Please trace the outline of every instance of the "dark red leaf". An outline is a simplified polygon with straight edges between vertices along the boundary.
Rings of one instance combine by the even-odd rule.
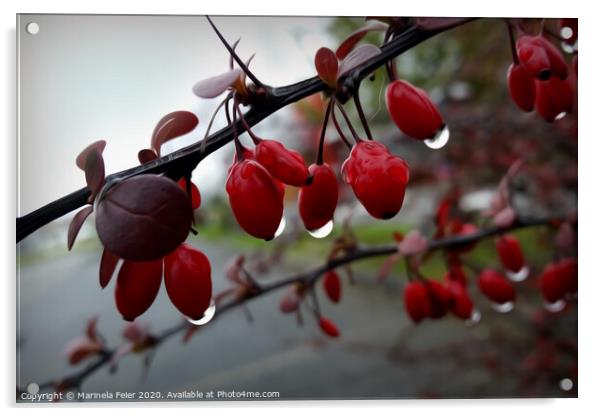
[[[103,157],[96,149],[91,149],[87,154],[85,168],[86,183],[91,192],[89,199],[91,202],[104,184],[105,176],[105,169]]]
[[[377,46],[370,44],[361,45],[361,46],[349,53],[346,57],[341,63],[339,67],[338,77],[346,73],[369,60],[370,59],[380,54],[380,50]]]
[[[93,206],[87,206],[81,210],[75,215],[70,223],[68,231],[68,250],[71,250],[77,236],[84,222],[87,218],[93,211]]]
[[[77,156],[76,160],[76,164],[81,170],[85,170],[86,159],[89,151],[93,149],[97,150],[101,155],[105,148],[106,144],[106,140],[100,140],[93,143],[88,146]]]
[[[96,219],[96,226],[99,237],[106,249],[121,258],[136,261],[145,261],[158,259],[172,252],[186,239],[192,223],[192,209],[188,197],[176,183],[167,178],[150,174],[146,174],[131,178],[119,183],[110,189],[98,205]]]
[[[119,258],[110,252],[108,250],[104,249],[102,254],[99,271],[99,279],[100,285],[103,289],[107,286],[111,279],[117,264],[119,260]]]
[[[455,26],[469,19],[466,18],[448,17],[417,17],[415,20],[417,28],[424,30],[434,30],[443,29]]]
[[[198,125],[199,121],[195,114],[188,111],[175,111],[164,116],[157,124],[153,132],[151,140],[151,147],[157,155],[160,155],[160,148],[165,142],[188,133],[192,131]]]
[[[372,31],[387,31],[388,25],[382,22],[378,21],[369,21],[368,23],[348,36],[340,45],[336,52],[336,57],[341,60],[345,58],[357,44],[360,41],[366,36],[366,34]]]
[[[153,160],[157,159],[158,157],[154,150],[150,149],[143,149],[139,151],[138,155],[138,159],[140,163],[140,164],[144,164]]]
[[[315,67],[320,78],[327,84],[332,87],[336,86],[337,77],[338,69],[338,60],[334,52],[330,49],[325,47],[321,47],[316,53],[314,59]]]
[[[199,81],[193,86],[193,90],[194,94],[202,98],[215,98],[225,91],[229,87],[236,83],[243,73],[241,69],[235,68],[223,74]]]

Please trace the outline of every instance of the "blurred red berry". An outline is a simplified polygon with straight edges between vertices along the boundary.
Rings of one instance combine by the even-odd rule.
[[[424,283],[427,289],[430,302],[430,308],[428,316],[434,319],[442,318],[446,314],[452,299],[452,296],[447,287],[435,280],[428,280]]]
[[[331,270],[327,272],[323,280],[324,289],[328,297],[332,302],[337,303],[340,301],[341,295],[341,283],[340,278],[336,272]]]
[[[464,285],[457,281],[447,281],[447,288],[450,294],[451,298],[449,309],[453,314],[462,319],[470,319],[473,311],[473,303]]]
[[[326,318],[322,317],[320,317],[319,321],[319,325],[322,331],[327,335],[331,337],[336,338],[340,335],[339,331],[337,327],[333,322]]]
[[[543,296],[549,303],[553,303],[561,299],[567,294],[577,292],[577,260],[574,258],[567,258],[550,264],[546,266],[539,279],[539,285]]]
[[[568,71],[566,63],[562,55],[555,45],[553,44],[544,37],[540,35],[538,36],[523,36],[519,38],[516,45],[518,57],[521,63],[532,77],[541,80],[548,80],[553,76],[564,80],[568,75]]]
[[[409,317],[416,323],[431,315],[431,305],[429,292],[426,286],[423,282],[414,281],[409,283],[405,286],[404,293],[404,303],[406,311]]]
[[[536,91],[535,81],[525,68],[523,65],[512,63],[508,69],[507,78],[508,88],[512,99],[517,106],[524,111],[529,112],[533,110],[535,105]]]
[[[536,81],[536,109],[540,116],[550,123],[563,114],[571,111],[573,104],[574,93],[573,92],[573,85],[570,79],[563,80],[553,77],[546,81]]]
[[[524,257],[522,251],[519,241],[514,237],[510,235],[504,235],[496,239],[496,249],[500,260],[506,269],[514,273],[518,273],[525,265]]]
[[[338,201],[338,183],[335,173],[329,165],[325,164],[319,165],[313,164],[309,167],[309,171],[313,178],[312,183],[300,189],[298,203],[300,216],[307,230],[316,230],[325,225],[332,220]]]
[[[485,269],[479,274],[478,281],[479,287],[482,293],[492,301],[496,303],[501,304],[514,301],[516,296],[514,287],[512,285],[503,275],[496,271],[491,269]]]

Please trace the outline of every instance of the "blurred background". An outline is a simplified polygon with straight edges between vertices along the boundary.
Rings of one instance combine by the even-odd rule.
[[[186,344],[174,336],[158,349],[145,377],[142,355],[125,356],[114,375],[105,367],[84,382],[82,391],[178,391],[183,389],[216,390],[279,391],[281,399],[509,397],[575,397],[577,393],[577,309],[575,301],[557,313],[547,310],[536,287],[536,277],[555,254],[554,235],[547,227],[518,231],[531,276],[517,285],[518,300],[512,312],[495,312],[474,285],[474,271],[484,266],[499,267],[492,240],[485,240],[465,258],[472,265],[470,289],[482,318],[469,324],[453,317],[413,324],[406,315],[400,298],[406,277],[400,264],[383,284],[376,277],[384,257],[353,263],[353,279],[344,279],[342,303],[332,305],[318,286],[323,313],[338,324],[342,336],[335,340],[325,337],[308,312],[301,327],[293,316],[281,314],[278,304],[287,289],[270,294],[224,314],[201,330]],[[344,234],[342,223],[347,221],[360,245],[392,244],[393,233],[419,229],[429,237],[435,232],[433,217],[440,200],[455,186],[461,191],[460,215],[480,226],[489,224],[483,217],[501,178],[518,158],[527,162],[512,184],[514,202],[521,216],[565,215],[577,210],[577,113],[549,124],[533,113],[523,113],[511,102],[506,85],[506,71],[512,60],[504,22],[494,19],[480,19],[432,38],[396,59],[399,76],[426,90],[439,107],[452,135],[448,144],[437,151],[402,135],[389,118],[384,102],[387,75],[382,68],[362,84],[361,95],[374,136],[409,163],[412,177],[401,213],[387,222],[369,218],[348,187],[342,184],[333,232],[319,240],[305,232],[296,211],[297,189],[286,187],[285,232],[272,242],[256,240],[242,232],[228,206],[224,185],[234,146],[227,145],[204,160],[192,175],[204,201],[196,215],[198,234],[187,241],[203,250],[212,262],[215,293],[230,286],[223,273],[231,259],[244,253],[250,269],[261,283],[275,281],[323,263],[334,241]],[[228,55],[202,16],[19,15],[19,173],[18,215],[23,215],[85,185],[84,175],[74,164],[75,157],[88,144],[103,137],[108,143],[104,156],[109,174],[138,164],[137,151],[148,146],[156,121],[173,110],[192,110],[201,120],[196,130],[163,146],[164,154],[201,139],[218,100],[200,100],[191,93],[194,82],[228,70]],[[70,214],[38,230],[18,245],[18,313],[17,386],[57,379],[75,370],[61,353],[69,340],[83,333],[88,318],[99,315],[99,328],[111,345],[120,344],[123,322],[114,305],[113,284],[101,291],[97,280],[101,246],[90,219],[85,225],[71,253],[65,246]],[[237,50],[244,60],[256,52],[251,68],[261,81],[277,87],[314,76],[313,55],[321,45],[335,49],[345,37],[365,23],[364,18],[217,16],[213,20],[230,42],[242,38]],[[279,111],[252,129],[260,137],[277,139],[302,153],[308,164],[314,161],[325,105],[317,94]],[[162,289],[153,306],[137,320],[147,323],[158,332],[182,320]],[[338,171],[347,154],[334,129],[327,130],[325,158]],[[437,254],[421,267],[422,274],[441,280],[445,271],[444,257]],[[357,130],[362,131],[353,106],[347,105]],[[33,21],[39,25],[39,33],[31,34],[24,28]],[[365,42],[382,43],[381,33],[367,36]],[[226,124],[220,113],[215,123],[216,130]],[[557,21],[551,18],[545,25],[554,30]],[[241,139],[250,146],[247,134]]]

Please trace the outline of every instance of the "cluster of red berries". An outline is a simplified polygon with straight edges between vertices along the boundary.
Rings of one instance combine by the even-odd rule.
[[[572,295],[577,292],[578,284],[578,280],[577,259],[570,257],[554,262],[546,266],[539,279],[539,285],[543,296],[547,302],[552,303],[565,299],[567,295]]]
[[[539,115],[548,122],[552,122],[557,119],[572,111],[576,87],[577,67],[577,54],[573,58],[571,68],[568,67],[562,54],[553,43],[541,35],[536,36],[524,35],[517,40],[514,54],[515,60],[508,69],[507,80],[511,97],[517,106],[524,111],[529,112],[535,108]]]
[[[473,311],[473,302],[465,286],[460,282],[451,278],[449,274],[446,274],[445,283],[429,279],[411,281],[405,286],[403,298],[407,314],[416,324],[425,318],[439,319],[446,315],[448,311],[460,318],[466,320],[471,318]]]

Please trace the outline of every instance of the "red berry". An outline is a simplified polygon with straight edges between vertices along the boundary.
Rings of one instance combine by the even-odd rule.
[[[503,235],[496,240],[496,247],[499,258],[506,269],[514,273],[518,273],[525,265],[524,257],[522,251],[519,241],[514,237],[510,235]]]
[[[332,302],[337,303],[340,301],[341,295],[341,284],[339,276],[336,272],[331,270],[327,272],[323,280],[324,289],[327,295]]]
[[[511,283],[502,275],[495,270],[485,269],[480,274],[478,278],[478,282],[481,292],[492,301],[499,304],[510,302],[515,300],[515,290]]]
[[[563,80],[553,77],[546,81],[536,81],[536,110],[546,121],[553,122],[560,114],[570,112],[573,105],[573,88],[570,79]]]
[[[338,200],[338,184],[335,173],[329,165],[325,164],[319,165],[313,164],[309,167],[309,171],[313,178],[311,184],[300,188],[298,203],[300,216],[307,230],[316,230],[323,226],[332,220]]]
[[[246,159],[233,165],[230,170],[226,186],[231,208],[240,226],[248,233],[257,238],[268,240],[272,239],[281,221],[283,214],[283,195],[277,184],[265,168],[254,160]]]
[[[125,260],[122,265],[119,272],[115,289],[115,297],[116,305],[118,310],[126,321],[132,321],[137,317],[142,314],[152,305],[157,295],[161,285],[163,264],[163,259],[147,262],[136,262]]]
[[[451,299],[449,309],[452,313],[462,319],[467,319],[471,318],[473,309],[473,303],[465,287],[457,281],[448,281],[447,286]]]
[[[566,294],[577,292],[577,260],[573,258],[568,258],[557,262],[549,264],[544,270],[539,280],[540,289],[546,301],[553,303],[563,298]]]
[[[331,337],[336,338],[340,335],[339,331],[337,327],[333,322],[326,318],[322,317],[320,317],[319,321],[319,325],[322,331],[327,335]]]
[[[211,266],[209,261],[205,254],[193,247],[187,244],[182,244],[173,252],[164,258],[165,264],[165,285],[169,298],[174,305],[183,315],[194,320],[200,319],[209,306],[211,301],[212,292],[211,271]]]
[[[200,192],[198,188],[195,184],[191,182],[190,185],[190,197],[193,210],[199,208],[201,204],[201,197]],[[187,193],[187,189],[186,180],[183,178],[178,181],[178,185]]]
[[[452,300],[452,296],[447,287],[435,280],[427,280],[425,283],[428,293],[430,301],[430,306],[429,317],[435,319],[443,317],[447,313],[448,307]]]
[[[369,213],[374,217],[380,219],[390,219],[398,213],[403,203],[406,187],[409,180],[409,169],[405,161],[392,155],[384,144],[373,141],[363,141],[354,145],[349,156],[342,165],[343,176],[346,183],[350,184],[356,196]]]
[[[404,293],[404,302],[406,311],[408,315],[416,324],[426,317],[430,316],[431,305],[430,302],[429,292],[426,286],[421,282],[413,281],[415,282],[410,282],[405,286]]]
[[[507,81],[510,94],[515,104],[524,111],[528,112],[532,111],[535,105],[536,90],[535,81],[525,68],[524,65],[511,64],[507,73]]]
[[[255,149],[255,159],[275,178],[286,184],[299,187],[306,184],[309,176],[309,172],[300,153],[286,148],[280,142],[273,140],[261,140],[257,145]]]
[[[520,62],[531,76],[540,80],[545,80],[549,79],[553,76],[563,79],[567,78],[568,72],[567,66],[560,51],[547,39],[541,36],[523,36],[517,40],[517,52]]]
[[[468,280],[465,272],[461,264],[459,265],[451,265],[448,270],[444,276],[444,281],[454,282],[459,282],[462,286],[466,286]]]
[[[438,110],[427,95],[424,90],[416,87],[404,80],[396,80],[388,85],[386,95],[386,103],[390,116],[401,131],[411,137],[420,140],[432,138],[443,128],[444,124],[440,114]]]

